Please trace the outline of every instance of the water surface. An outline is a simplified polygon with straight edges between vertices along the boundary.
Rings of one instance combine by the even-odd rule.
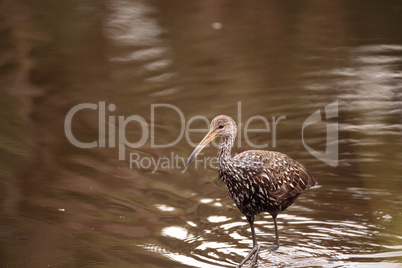
[[[216,1],[119,1],[3,1],[0,10],[0,79],[1,83],[0,182],[0,267],[233,267],[248,253],[252,242],[247,222],[228,197],[224,184],[218,181],[216,170],[202,162],[194,163],[184,172],[184,162],[207,131],[192,132],[178,139],[187,123],[195,116],[202,116],[210,120],[218,114],[228,114],[244,127],[248,119],[257,115],[268,119],[270,132],[240,132],[233,154],[267,143],[266,149],[280,151],[303,163],[318,181],[319,186],[301,195],[297,202],[278,217],[281,246],[276,252],[261,252],[260,267],[402,267],[401,191],[402,157],[402,4],[397,1],[376,2],[358,1],[303,1],[295,3]],[[303,144],[302,129],[304,121],[319,109],[324,116],[325,106],[337,102],[339,109],[337,118],[324,119],[305,129],[304,142],[314,150],[325,152],[327,124],[338,124],[339,156],[336,165],[330,165],[313,156]],[[95,104],[97,109],[83,109],[73,116],[71,128],[75,138],[84,143],[97,142],[96,148],[78,148],[67,139],[64,122],[69,111],[78,104]],[[257,238],[264,245],[274,241],[273,223],[268,213],[256,217]],[[132,143],[144,141],[141,147],[118,149],[123,136]],[[196,117],[190,128],[206,129],[207,123]],[[128,119],[131,115],[138,119],[119,129],[119,118]],[[261,119],[250,122],[249,128],[261,129],[266,127]],[[216,149],[210,145],[200,157],[215,157]],[[99,128],[106,130],[105,138],[99,135]],[[165,161],[157,166],[151,159]],[[99,113],[104,104],[105,118]],[[154,146],[175,143],[168,147]]]

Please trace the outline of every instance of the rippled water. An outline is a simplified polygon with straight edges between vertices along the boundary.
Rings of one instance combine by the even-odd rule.
[[[232,154],[266,143],[269,150],[281,151],[304,164],[319,182],[318,186],[301,195],[295,204],[278,216],[281,247],[275,252],[265,251],[260,254],[259,267],[402,267],[402,145],[402,40],[400,32],[402,23],[402,6],[399,2],[333,1],[282,3],[267,1],[240,2],[226,1],[73,1],[53,3],[44,1],[2,1],[0,11],[0,79],[1,83],[0,152],[0,267],[234,267],[249,252],[252,242],[248,224],[228,196],[224,184],[218,181],[217,172],[208,161],[194,163],[184,171],[184,162],[205,134],[208,121],[219,114],[228,114],[242,125]],[[306,148],[325,154],[327,127],[337,125],[339,157],[330,163],[317,158]],[[264,245],[274,241],[273,221],[267,213],[256,217],[257,240]],[[74,146],[66,133],[65,120],[72,108],[81,104],[96,105],[77,112],[72,119],[71,132],[77,140],[86,143],[97,142],[95,147],[85,149]],[[249,118],[256,115],[267,119],[270,132],[242,132]],[[322,120],[307,127],[302,137],[303,122],[319,109]],[[335,118],[325,118],[325,106],[338,104],[339,110]],[[216,156],[216,148],[210,146],[199,159]],[[262,120],[254,120],[248,128],[262,129],[267,127]],[[144,142],[136,149],[121,145],[124,141],[133,143]],[[181,136],[186,127],[204,129]],[[129,116],[136,121],[122,125]]]

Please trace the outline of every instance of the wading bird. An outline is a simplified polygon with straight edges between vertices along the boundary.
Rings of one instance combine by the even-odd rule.
[[[242,267],[244,263],[252,258],[252,266],[257,263],[259,251],[263,249],[275,250],[279,248],[279,238],[276,218],[278,214],[294,203],[300,194],[316,184],[316,181],[304,166],[283,153],[270,151],[255,150],[251,150],[238,154],[232,158],[231,151],[237,132],[236,122],[230,117],[224,115],[220,115],[212,120],[209,131],[192,153],[186,163],[186,168],[190,163],[200,152],[207,144],[216,138],[220,137],[218,156],[218,163],[219,177],[226,185],[229,195],[232,199],[238,208],[246,217],[250,225],[253,242],[253,248],[245,258],[237,267]],[[262,212],[267,212],[273,217],[275,232],[275,240],[272,246],[262,246],[257,243],[254,227],[254,216]]]

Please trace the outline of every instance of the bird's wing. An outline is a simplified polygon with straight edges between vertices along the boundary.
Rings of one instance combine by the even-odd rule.
[[[254,170],[258,170],[254,177],[255,180],[259,181],[260,185],[264,185],[271,196],[275,196],[279,199],[284,199],[296,196],[306,190],[315,185],[316,185],[316,181],[312,175],[307,170],[304,166],[283,153],[271,151],[266,151],[252,150],[241,153],[235,157],[239,159],[248,159],[256,165],[261,165],[257,168],[253,167]],[[254,166],[249,164],[248,166]]]

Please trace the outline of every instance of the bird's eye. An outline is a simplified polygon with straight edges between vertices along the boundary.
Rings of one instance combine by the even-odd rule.
[[[220,129],[224,128],[224,125],[219,125],[218,129],[219,128]]]

